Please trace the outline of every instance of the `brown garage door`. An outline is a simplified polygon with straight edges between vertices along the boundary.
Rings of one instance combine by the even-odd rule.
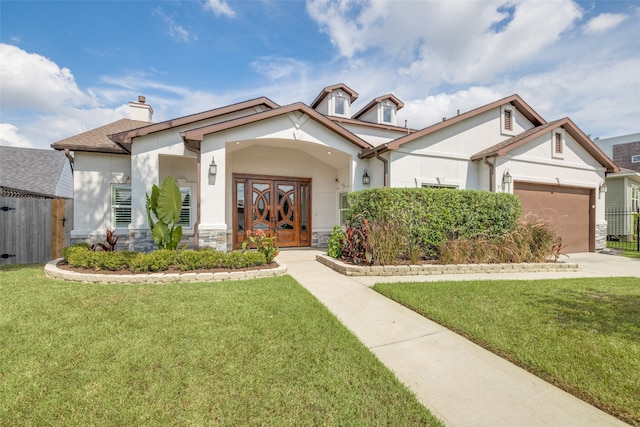
[[[563,253],[589,252],[595,250],[595,213],[591,206],[595,203],[593,190],[586,188],[567,187],[516,182],[514,182],[514,193],[520,197],[523,209],[523,215],[532,212],[540,216],[550,219],[556,230],[560,234],[564,246]]]

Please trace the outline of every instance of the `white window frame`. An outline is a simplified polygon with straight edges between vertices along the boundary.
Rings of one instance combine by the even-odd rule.
[[[552,157],[559,159],[564,159],[565,155],[566,147],[566,141],[564,129],[560,128],[552,131],[551,134],[551,149]],[[557,135],[560,135],[561,141],[561,150],[558,152],[556,142]]]
[[[380,106],[380,120],[379,122],[383,124],[394,124],[395,122],[395,111],[394,104],[387,100],[388,101],[383,101]],[[385,111],[389,111],[389,120],[385,120]]]
[[[114,229],[127,229],[131,222],[132,217],[131,198],[131,184],[111,184],[111,222]],[[127,208],[129,213],[129,220],[126,225],[118,224],[118,216],[119,218],[118,210],[126,212]],[[126,203],[126,197],[123,200],[122,196],[118,196],[118,192],[123,191],[128,191],[129,195],[128,199],[128,203]],[[120,200],[125,202],[125,203],[118,203],[119,197]]]
[[[337,116],[348,117],[349,115],[349,111],[350,107],[348,98],[346,94],[341,91],[334,91],[332,98],[333,103],[332,110],[333,115]],[[338,112],[338,105],[341,105],[343,110],[342,112]]]
[[[180,189],[182,201],[182,206],[180,215],[181,219],[176,225],[180,225],[184,228],[192,228],[193,199],[191,187],[179,187]],[[186,213],[188,220],[183,222],[182,218]],[[188,204],[184,205],[186,201]]]
[[[638,155],[632,155],[631,158],[631,163],[640,163],[640,154]]]
[[[346,223],[346,220],[345,215],[348,209],[346,205],[347,201],[347,197],[349,192],[348,191],[346,192],[342,192],[338,194],[338,220],[340,227],[344,227]]]

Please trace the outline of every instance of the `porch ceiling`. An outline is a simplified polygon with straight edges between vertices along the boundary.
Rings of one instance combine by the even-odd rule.
[[[227,153],[233,153],[255,146],[260,146],[301,151],[330,166],[337,169],[350,166],[352,158],[349,154],[338,150],[332,147],[322,145],[315,143],[296,140],[276,139],[259,139],[255,140],[245,140],[228,142],[225,147]]]

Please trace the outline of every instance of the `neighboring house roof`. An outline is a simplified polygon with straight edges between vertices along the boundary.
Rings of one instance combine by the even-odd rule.
[[[149,124],[148,122],[132,120],[124,118],[117,121],[73,136],[53,143],[51,147],[57,150],[68,149],[72,151],[79,151],[109,153],[125,154],[129,153],[126,149],[108,138],[107,135],[121,132],[145,126]]]
[[[510,151],[537,138],[544,133],[557,128],[562,127],[570,135],[595,159],[606,168],[607,172],[617,172],[620,170],[592,140],[587,136],[568,118],[564,118],[528,130],[516,136],[507,139],[472,156],[470,160],[480,160],[486,157],[504,156]]]
[[[629,178],[633,181],[640,183],[640,172],[633,170],[622,168],[620,168],[620,172],[607,174],[606,178],[609,179],[625,178]]]
[[[181,134],[185,141],[198,143],[202,141],[205,135],[249,124],[255,123],[275,117],[294,112],[299,112],[307,115],[312,119],[335,132],[350,142],[362,149],[369,148],[373,146],[347,130],[303,103],[299,102],[267,111],[247,116],[186,131]]]
[[[108,136],[111,140],[129,149],[133,138],[142,136],[157,132],[163,131],[168,129],[191,124],[221,116],[250,108],[265,107],[268,109],[274,109],[280,106],[266,97],[258,98],[214,109],[199,113],[190,115],[153,124],[144,123],[146,126],[118,133],[113,132]]]
[[[315,109],[322,101],[326,96],[332,92],[337,89],[341,89],[350,96],[350,102],[352,103],[358,98],[359,94],[352,89],[346,85],[342,83],[337,84],[325,87],[318,95],[310,105],[311,108]]]
[[[518,95],[514,94],[486,105],[437,123],[416,132],[383,145],[372,149],[363,151],[362,158],[370,158],[374,156],[376,152],[382,153],[391,150],[397,149],[402,145],[409,142],[458,123],[506,104],[511,104],[515,106],[517,110],[536,126],[546,124],[546,121],[536,112]]]
[[[54,198],[73,198],[72,174],[70,164],[65,154],[59,151],[0,146],[0,188],[14,192],[38,196]]]
[[[398,99],[398,98],[391,94],[388,94],[375,98],[359,111],[351,118],[357,119],[366,114],[369,110],[373,108],[385,100],[388,100],[392,102],[396,105],[396,110],[399,110],[404,107],[404,103]]]

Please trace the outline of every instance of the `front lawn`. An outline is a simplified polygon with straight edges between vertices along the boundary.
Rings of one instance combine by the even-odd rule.
[[[0,268],[0,420],[2,425],[393,425],[440,425],[403,385],[322,305],[289,276],[234,282],[204,283],[112,285],[71,283],[43,278],[42,266]]]
[[[640,425],[640,319],[640,278],[593,278],[579,279],[525,281],[482,281],[376,284],[375,290],[467,337],[497,354],[509,359],[546,380],[628,422]]]

